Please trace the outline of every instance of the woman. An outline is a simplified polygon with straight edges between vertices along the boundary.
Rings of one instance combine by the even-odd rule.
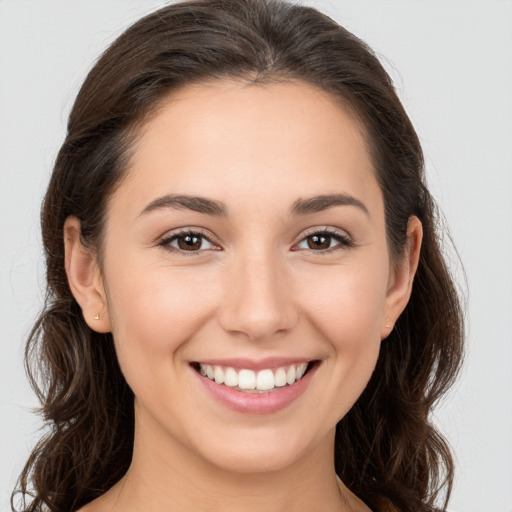
[[[34,488],[34,499],[21,510],[81,511],[180,510],[428,511],[445,509],[453,477],[453,462],[447,445],[429,422],[429,412],[457,375],[462,352],[462,319],[456,292],[439,250],[432,199],[423,182],[423,158],[418,139],[385,71],[364,43],[315,9],[262,0],[207,0],[174,4],[150,15],[129,28],[101,57],[83,84],[70,116],[67,135],[57,159],[41,215],[47,259],[48,301],[26,347],[45,377],[39,392],[52,431],[34,450],[19,481],[24,497]]]

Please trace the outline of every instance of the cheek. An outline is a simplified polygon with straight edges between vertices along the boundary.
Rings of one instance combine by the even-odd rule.
[[[131,359],[160,360],[164,355],[167,359],[200,328],[212,306],[214,299],[214,287],[208,286],[203,275],[185,270],[172,271],[168,268],[139,268],[138,272],[123,276],[122,268],[118,267],[109,274],[109,282],[116,284],[108,290],[109,308],[112,324],[112,330],[118,351],[119,359]]]
[[[372,265],[347,264],[332,268],[319,269],[307,277],[305,272],[300,287],[300,298],[309,332],[321,345],[326,356],[324,362],[323,374],[327,376],[322,391],[323,400],[319,400],[317,407],[318,414],[326,416],[322,428],[333,426],[346,415],[361,395],[370,380],[376,365],[381,345],[380,330],[382,318],[385,308],[388,273],[384,265],[380,265],[376,259]]]
[[[342,267],[324,273],[318,272],[311,278],[310,286],[304,286],[303,293],[308,305],[305,310],[309,312],[310,320],[332,346],[339,350],[350,351],[358,351],[368,344],[374,345],[380,343],[380,333],[382,318],[385,312],[387,281],[387,272],[376,263],[372,266],[368,265]]]
[[[161,409],[161,405],[168,402],[179,404],[178,410],[184,411],[190,405],[182,402],[178,391],[186,368],[179,361],[183,349],[205,321],[206,312],[211,311],[212,298],[207,292],[211,287],[204,287],[205,281],[204,276],[195,275],[191,272],[176,271],[172,272],[170,268],[139,267],[139,271],[125,276],[120,264],[117,269],[113,269],[110,275],[110,282],[115,284],[109,291],[109,313],[112,317],[112,329],[118,361],[126,380],[140,403],[154,411]],[[174,417],[175,409],[166,410],[168,416],[164,423],[175,424]]]

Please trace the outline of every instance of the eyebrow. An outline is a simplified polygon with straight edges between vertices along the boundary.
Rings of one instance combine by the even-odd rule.
[[[169,194],[161,197],[149,203],[139,215],[140,216],[144,215],[156,210],[169,208],[181,210],[182,209],[189,210],[208,215],[228,218],[228,209],[225,203],[199,196]],[[290,215],[305,215],[320,212],[336,206],[353,206],[358,208],[364,212],[367,216],[370,216],[369,211],[362,201],[348,194],[333,194],[319,195],[294,201],[290,210]]]
[[[368,216],[370,216],[369,211],[362,201],[348,194],[329,194],[327,195],[320,195],[309,198],[296,200],[293,204],[291,210],[291,215],[304,215],[318,212],[337,206],[354,206],[360,209]]]

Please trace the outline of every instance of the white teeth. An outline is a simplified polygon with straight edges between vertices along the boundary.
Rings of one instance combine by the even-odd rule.
[[[275,376],[274,377],[274,383],[276,387],[282,387],[286,385],[287,384],[286,379],[286,372],[284,368],[279,368],[276,372]]]
[[[224,373],[221,367],[217,366],[215,366],[214,369],[214,377],[215,381],[217,384],[221,384],[224,383]]]
[[[286,380],[288,385],[289,384],[290,385],[294,383],[296,379],[296,371],[295,366],[291,365],[288,370],[286,376]]]
[[[300,380],[303,376],[305,372],[307,367],[307,363],[303,363],[298,366],[296,372],[296,380]]]
[[[285,367],[278,368],[275,372],[271,369],[265,369],[257,372],[247,369],[236,370],[231,367],[223,367],[216,365],[199,364],[199,373],[218,384],[223,384],[229,387],[237,387],[241,390],[269,391],[277,387],[282,387],[290,385],[299,380],[303,377],[308,366],[307,362],[296,365],[290,365],[287,370]]]
[[[250,390],[256,388],[256,377],[255,372],[251,370],[244,369],[239,371],[239,375],[238,379],[239,381],[238,385],[240,389]]]
[[[233,368],[229,367],[228,367],[225,372],[224,377],[224,383],[225,385],[230,387],[234,387],[238,386],[238,374]]]
[[[256,388],[259,390],[269,390],[274,388],[274,376],[272,370],[266,369],[258,372],[256,382]]]

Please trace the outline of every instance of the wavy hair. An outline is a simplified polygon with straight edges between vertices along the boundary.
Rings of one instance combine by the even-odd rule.
[[[337,425],[335,444],[335,468],[344,483],[374,510],[386,507],[403,512],[444,511],[452,488],[454,466],[449,447],[429,419],[432,409],[456,378],[463,355],[463,316],[458,295],[440,249],[439,217],[424,178],[424,160],[419,140],[387,74],[370,47],[327,16],[312,8],[277,0],[191,0],[167,6],[134,23],[102,54],[81,87],[69,117],[66,137],[58,154],[42,208],[41,223],[47,270],[46,304],[29,336],[26,348],[26,364],[32,384],[42,404],[41,412],[49,429],[31,453],[11,500],[13,510],[67,512],[77,509],[107,491],[127,470],[131,461],[134,429],[133,395],[119,368],[111,334],[97,334],[87,326],[69,288],[64,268],[63,224],[69,215],[80,218],[83,243],[100,252],[107,201],[122,179],[138,129],[172,91],[189,84],[230,77],[252,83],[303,81],[330,93],[355,115],[364,129],[376,176],[384,196],[387,237],[391,255],[398,265],[404,250],[408,218],[416,214],[423,226],[424,237],[419,265],[409,303],[382,347],[373,377],[355,405]]]

